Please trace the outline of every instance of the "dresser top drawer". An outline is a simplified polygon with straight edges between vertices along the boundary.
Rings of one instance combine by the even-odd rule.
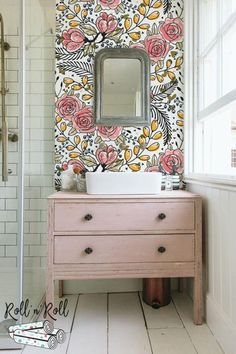
[[[141,199],[139,203],[135,202],[105,203],[100,202],[96,203],[84,203],[71,201],[70,203],[62,202],[55,202],[54,231],[59,232],[72,232],[95,231],[136,231],[140,230],[144,231],[151,230],[157,231],[162,230],[194,230],[194,201],[184,202],[152,202],[144,203]]]

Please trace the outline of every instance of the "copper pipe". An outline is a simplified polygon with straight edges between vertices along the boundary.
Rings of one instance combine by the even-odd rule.
[[[0,91],[2,99],[2,153],[2,181],[5,181],[4,182],[8,180],[8,147],[8,126],[6,116],[6,111],[5,98],[6,94],[8,91],[5,86],[5,61],[4,50],[8,48],[9,50],[9,46],[4,42],[4,27],[3,18],[1,14],[0,15],[0,36],[1,58],[1,91]]]

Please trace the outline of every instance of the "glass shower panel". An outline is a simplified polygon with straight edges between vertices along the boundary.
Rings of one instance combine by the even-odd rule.
[[[2,175],[0,172],[0,349],[3,348],[13,347],[8,342],[13,342],[7,334],[8,327],[12,321],[8,318],[3,317],[6,309],[6,303],[10,303],[19,304],[20,294],[20,259],[19,255],[20,239],[18,232],[18,223],[20,216],[18,207],[19,185],[20,157],[18,136],[20,107],[19,106],[20,87],[19,80],[20,74],[19,70],[20,64],[20,40],[19,36],[20,30],[20,1],[16,0],[0,0],[0,11],[4,26],[4,41],[10,45],[5,47],[4,53],[5,61],[5,78],[6,82],[5,87],[9,90],[5,96],[5,102],[6,106],[5,115],[8,122],[9,135],[8,148],[8,172],[9,174],[7,182],[2,182]],[[2,172],[2,137],[0,136],[0,167]],[[0,109],[0,129],[2,126],[2,109]],[[0,104],[2,107],[3,98],[0,93]],[[0,83],[2,83],[3,75],[0,71]]]
[[[24,299],[29,298],[33,308],[37,308],[45,293],[45,270],[46,248],[47,224],[47,196],[53,192],[53,162],[54,140],[54,60],[55,12],[55,4],[54,0],[46,0],[42,1],[34,0],[25,0],[25,61],[26,67],[25,78],[26,84],[25,107],[25,156],[24,179],[25,183],[24,194],[24,291]]]

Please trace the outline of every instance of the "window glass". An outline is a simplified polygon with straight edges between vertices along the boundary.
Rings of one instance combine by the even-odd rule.
[[[199,19],[199,34],[201,38],[199,45],[200,54],[201,52],[202,54],[216,36],[217,32],[217,10],[218,12],[217,4],[217,0],[200,0],[199,3],[199,10],[200,14]]]
[[[217,67],[217,48],[215,45],[210,52],[201,60],[203,62],[200,66],[200,78],[199,93],[200,105],[200,109],[203,109],[212,103],[217,99],[217,86],[219,78],[218,76]]]
[[[236,88],[236,71],[235,67],[236,49],[235,43],[236,33],[236,21],[223,36],[222,41],[222,70],[223,68],[222,83],[223,87],[222,88],[222,93],[223,95]]]

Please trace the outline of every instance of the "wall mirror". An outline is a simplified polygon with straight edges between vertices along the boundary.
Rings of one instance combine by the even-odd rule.
[[[149,58],[146,52],[142,50],[134,48],[111,48],[100,50],[95,57],[94,76],[95,83],[94,102],[94,109],[95,125],[135,126],[148,124],[150,120],[150,69]]]

